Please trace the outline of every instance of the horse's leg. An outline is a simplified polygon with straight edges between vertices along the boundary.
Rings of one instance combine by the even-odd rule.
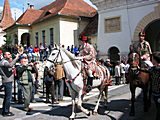
[[[93,114],[97,113],[96,114],[99,112],[97,112],[98,110],[99,104],[103,93],[102,92],[104,91],[100,91],[100,93],[97,103],[93,112],[95,112]]]
[[[108,86],[105,86],[104,90],[103,91],[103,96],[104,102],[104,106],[107,107],[108,103]]]
[[[76,117],[75,109],[76,105],[75,107],[76,103],[75,101],[76,95],[76,93],[72,91],[71,98],[72,96],[72,113],[70,117],[68,118],[73,119]]]
[[[82,106],[82,96],[83,98],[82,94],[83,90],[81,89],[79,92],[78,100],[78,104],[77,105],[80,110],[87,115],[90,116],[90,111],[86,109],[83,107]]]
[[[151,105],[152,92],[152,80],[149,84],[149,93],[148,104],[149,109]]]
[[[135,105],[134,107],[135,99],[135,91],[136,87],[131,83],[130,84],[131,97],[131,107],[130,116],[134,116],[135,114]]]
[[[144,85],[143,92],[143,97],[144,107],[143,105],[144,109],[144,112],[147,112],[148,110],[148,94],[147,96],[148,90],[148,85],[146,85],[145,87]]]

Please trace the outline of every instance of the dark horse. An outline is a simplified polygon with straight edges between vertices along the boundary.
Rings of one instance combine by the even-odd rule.
[[[144,108],[144,112],[147,112],[149,107],[151,103],[151,94],[150,79],[149,81],[150,77],[149,73],[144,66],[146,65],[142,64],[144,62],[141,62],[140,55],[137,53],[134,52],[129,55],[128,61],[130,65],[130,67],[128,71],[128,80],[130,84],[131,100],[131,107],[130,116],[134,116],[135,114],[135,105],[134,107],[135,99],[135,91],[137,87],[141,88],[143,91],[143,96]]]

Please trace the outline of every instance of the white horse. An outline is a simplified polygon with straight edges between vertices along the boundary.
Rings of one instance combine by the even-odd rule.
[[[66,79],[70,81],[71,82],[66,82],[70,92],[72,100],[72,113],[70,117],[70,119],[74,119],[76,115],[75,110],[75,104],[77,104],[78,108],[87,115],[89,116],[91,112],[83,107],[82,106],[83,95],[84,81],[84,76],[83,71],[84,67],[84,63],[77,59],[76,58],[73,54],[66,50],[62,48],[55,48],[57,49],[53,49],[47,61],[46,66],[49,67],[53,66],[53,65],[58,63],[63,65],[64,70],[66,74]],[[99,66],[96,67],[101,71],[101,77],[93,80],[93,84],[92,88],[99,88],[100,93],[98,99],[97,103],[93,112],[96,113],[97,113],[98,107],[102,96],[104,96],[104,101],[106,105],[107,103],[108,85],[109,85],[111,81],[110,78],[110,74],[108,70],[103,67],[99,65]]]

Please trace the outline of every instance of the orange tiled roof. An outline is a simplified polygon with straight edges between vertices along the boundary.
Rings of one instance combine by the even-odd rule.
[[[66,4],[65,5],[61,10],[62,11],[59,11],[60,14],[65,15],[78,16],[89,17],[93,17],[96,13],[96,9],[95,9],[88,4],[82,0],[67,0]]]
[[[23,13],[23,14],[16,22],[20,24],[32,24],[43,20],[56,15],[63,15],[70,16],[81,17],[79,16],[86,17],[93,17],[96,13],[96,9],[95,9],[88,4],[82,0],[57,0],[48,5],[43,7],[39,10],[38,10],[31,8],[27,9],[25,13]]]
[[[57,14],[60,15],[72,16],[79,17],[81,16],[86,17],[92,17],[97,13],[95,9],[91,6],[82,0],[57,0],[48,5],[41,8],[40,10],[44,10],[44,12],[36,22],[41,21],[49,17],[57,15]]]
[[[40,17],[40,16],[43,12],[43,10],[36,10],[32,8],[28,8],[25,12],[26,13],[21,14],[23,15],[21,16],[20,17],[16,22],[20,24],[31,24]]]
[[[2,12],[2,17],[0,25],[1,28],[4,29],[10,26],[14,23],[14,21],[12,17],[11,10],[10,9],[9,0],[5,0],[4,5],[3,14]]]

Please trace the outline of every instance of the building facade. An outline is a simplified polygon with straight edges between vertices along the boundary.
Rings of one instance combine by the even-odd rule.
[[[87,3],[82,0],[56,0],[50,4],[41,8],[42,9],[36,10],[33,5],[30,5],[29,7],[15,23],[11,26],[6,29],[5,30],[10,37],[11,35],[12,41],[13,39],[13,44],[22,44],[22,45],[26,44],[27,46],[34,45],[39,45],[41,42],[43,45],[48,44],[46,45],[53,44],[64,45],[65,47],[73,45],[78,45],[79,43],[78,39],[80,34],[85,28],[88,25],[91,18],[96,15],[97,11],[91,6]]]
[[[138,40],[138,33],[143,30],[146,34],[146,40],[150,43],[152,51],[155,51],[160,50],[160,1],[158,0],[91,0],[94,5],[98,8],[99,19],[98,28],[98,38],[97,44],[100,56],[104,56],[108,55],[113,61],[119,59],[125,59],[129,51],[129,48],[130,44],[136,44]]]
[[[6,32],[4,30],[8,27],[12,25],[14,22],[14,20],[13,20],[10,7],[9,0],[5,0],[4,3],[3,11],[0,16],[1,20],[0,18],[0,46],[1,46],[6,43],[5,42],[4,40],[6,40],[6,36],[5,38]]]

